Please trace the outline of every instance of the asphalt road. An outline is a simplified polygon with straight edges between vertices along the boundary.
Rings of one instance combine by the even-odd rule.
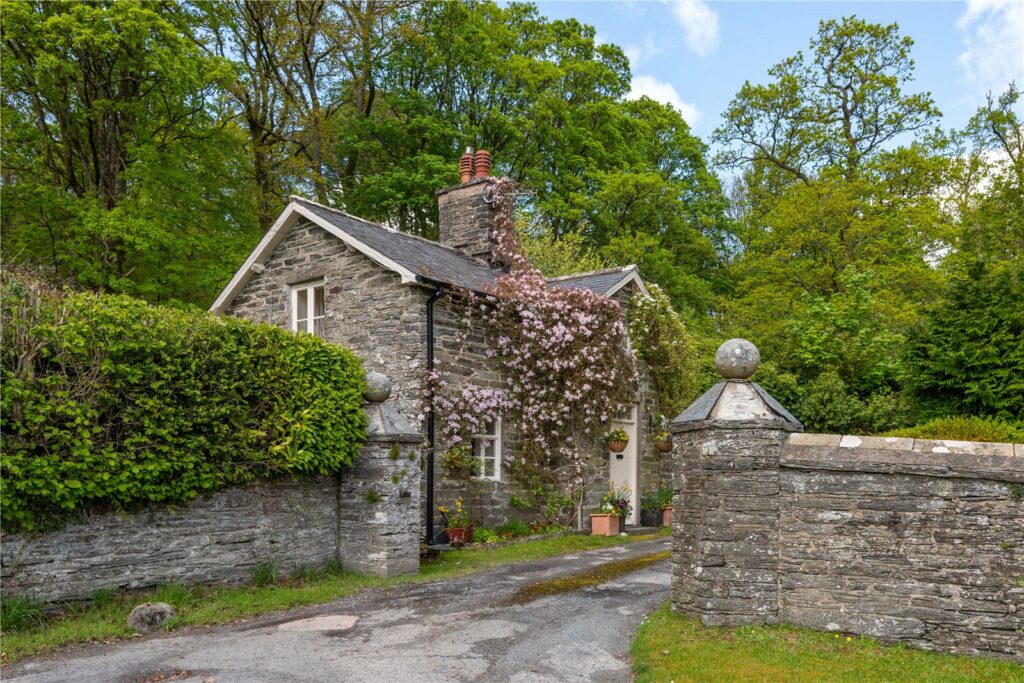
[[[599,585],[544,597],[521,605],[510,602],[520,589],[547,579],[581,573],[605,563],[669,550],[669,538],[658,539],[499,568],[462,578],[363,593],[323,605],[273,614],[241,623],[205,629],[192,629],[106,646],[88,646],[52,658],[20,662],[2,671],[4,680],[32,683],[183,681],[199,683],[278,683],[293,682],[400,683],[457,681],[563,682],[572,681],[629,681],[628,645],[642,619],[668,598],[670,562],[664,560]]]

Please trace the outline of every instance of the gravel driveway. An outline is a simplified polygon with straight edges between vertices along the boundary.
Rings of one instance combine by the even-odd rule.
[[[503,567],[470,576],[355,595],[324,605],[277,613],[242,623],[205,629],[193,629],[107,646],[90,646],[54,658],[17,663],[3,671],[3,679],[22,682],[177,681],[229,683],[338,681],[376,683],[430,681],[512,681],[516,682],[629,681],[628,646],[639,622],[669,596],[669,560],[660,561],[596,586],[550,595],[517,605],[518,591],[544,580],[583,573],[608,562],[651,555],[669,549],[670,538],[658,539]]]

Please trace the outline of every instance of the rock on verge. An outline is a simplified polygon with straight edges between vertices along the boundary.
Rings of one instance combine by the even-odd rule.
[[[176,612],[168,603],[144,603],[135,607],[129,616],[127,622],[128,627],[139,633],[149,633],[157,629],[166,621],[176,616]]]

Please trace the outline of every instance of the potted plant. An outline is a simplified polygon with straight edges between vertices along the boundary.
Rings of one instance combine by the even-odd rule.
[[[601,504],[597,512],[591,514],[592,530],[592,535],[617,535],[623,531],[625,524],[625,518],[631,510],[631,490],[626,484],[619,487],[612,486],[608,492],[603,496]]]
[[[469,514],[465,511],[462,497],[455,500],[452,508],[442,505],[437,508],[442,514],[450,545],[464,545],[471,542],[473,533],[472,523]]]
[[[644,509],[660,514],[660,526],[671,526],[673,509],[673,489],[667,485],[664,481],[659,481],[656,485],[644,493]]]
[[[627,433],[622,428],[615,428],[606,435],[605,439],[609,450],[616,453],[622,453],[628,444],[629,438]]]
[[[657,450],[662,453],[667,453],[671,451],[673,446],[668,432],[663,431],[654,436],[654,444]]]

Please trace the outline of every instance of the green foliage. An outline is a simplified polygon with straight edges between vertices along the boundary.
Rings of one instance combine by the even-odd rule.
[[[5,595],[0,600],[0,630],[4,633],[21,630],[34,626],[42,626],[44,618],[44,607],[43,603],[29,596]]]
[[[672,506],[673,502],[674,490],[663,481],[659,481],[657,484],[644,491],[641,497],[643,502],[642,505],[643,509],[659,511],[664,510]]]
[[[365,492],[364,498],[367,502],[371,504],[375,504],[381,501],[382,497],[380,493],[376,489],[370,488]]]
[[[557,237],[548,230],[535,229],[533,230],[520,230],[520,236],[525,254],[533,266],[539,270],[545,277],[554,277],[604,269],[608,267],[608,262],[589,249],[586,239],[581,233],[569,232]]]
[[[319,574],[309,563],[299,563],[301,564],[294,565],[289,573],[289,578],[294,582],[301,582],[313,579]]]
[[[191,606],[196,601],[197,596],[194,590],[179,583],[173,582],[171,583],[162,583],[155,588],[153,594],[154,601],[170,604],[179,613],[184,609]]]
[[[459,482],[468,483],[480,472],[480,461],[474,456],[471,446],[464,444],[459,444],[448,449],[442,456],[442,465],[446,478]]]
[[[121,2],[10,2],[4,4],[3,96],[2,125],[5,177],[0,195],[5,208],[2,219],[6,253],[53,266],[80,285],[143,296],[154,301],[173,299],[207,304],[258,238],[244,133],[221,107],[220,95],[233,79],[233,66],[226,60],[211,56],[195,42],[191,13],[153,3],[129,0]]]
[[[953,416],[936,418],[923,423],[910,427],[888,431],[883,435],[912,438],[1007,443],[1024,443],[1024,424],[1007,422],[999,418],[974,416]]]
[[[123,295],[65,294],[49,290],[39,281],[3,273],[2,323],[7,337],[2,358],[4,389],[2,400],[2,501],[6,531],[29,531],[51,527],[84,509],[130,510],[149,505],[188,501],[201,493],[260,478],[331,472],[354,461],[365,430],[360,362],[352,353],[309,335],[296,335],[272,326],[197,312],[155,307]]]
[[[896,383],[900,373],[898,353],[904,338],[891,330],[873,295],[872,286],[874,274],[849,267],[838,276],[840,291],[828,299],[820,295],[804,295],[805,310],[788,322],[795,344],[789,360],[802,376],[812,376],[826,370],[837,373],[854,392],[865,394]]]
[[[278,565],[272,561],[261,561],[254,566],[250,572],[252,584],[257,587],[262,587],[270,585],[278,581],[281,575]]]
[[[639,294],[633,299],[629,317],[629,328],[631,342],[639,358],[645,362],[657,387],[660,409],[665,413],[673,416],[681,412],[697,397],[699,385],[697,357],[691,337],[682,318],[674,309],[671,302],[660,287],[651,284],[649,297]]]
[[[99,609],[103,609],[111,605],[116,597],[117,594],[115,590],[110,588],[97,589],[91,593],[90,598],[92,605]]]
[[[912,334],[907,353],[907,362],[911,371],[909,379],[915,393],[930,414],[956,413],[999,417],[1024,421],[1024,302],[1024,260],[1018,258],[1014,261],[989,265],[978,263],[954,274],[946,298],[928,312],[923,322]]]

